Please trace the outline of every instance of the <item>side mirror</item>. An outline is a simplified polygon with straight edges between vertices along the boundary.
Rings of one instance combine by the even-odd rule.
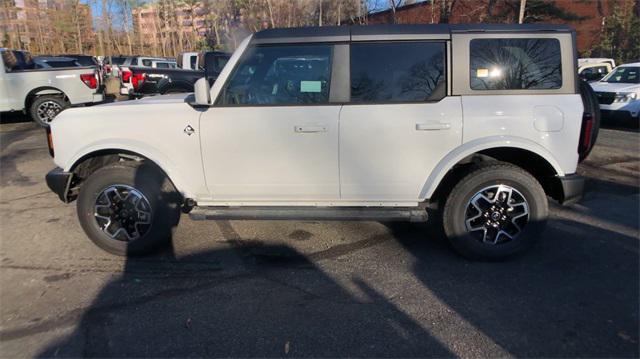
[[[211,104],[210,91],[209,81],[205,78],[200,78],[195,82],[194,87],[195,104],[200,105],[207,106]]]

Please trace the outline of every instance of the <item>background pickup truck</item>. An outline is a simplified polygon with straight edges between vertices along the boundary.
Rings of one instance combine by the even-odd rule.
[[[36,69],[29,53],[25,51],[0,49],[2,60],[0,64],[0,112],[19,111],[27,111],[34,121],[43,126],[51,122],[56,115],[67,107],[103,101],[97,67],[81,67]]]
[[[193,92],[195,82],[200,78],[206,76],[211,84],[216,80],[230,56],[228,53],[218,52],[207,52],[204,56],[199,58],[201,63],[198,70],[157,68],[139,67],[133,66],[123,71],[122,78],[123,84],[130,83],[132,86],[128,94],[132,97],[142,97],[148,95],[158,94],[177,93]]]

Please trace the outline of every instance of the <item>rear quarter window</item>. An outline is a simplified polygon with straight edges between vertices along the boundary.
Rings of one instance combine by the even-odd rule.
[[[475,39],[470,41],[470,86],[472,90],[513,90],[558,89],[562,87],[561,53],[560,44],[557,39],[541,38],[503,38],[499,39]]]

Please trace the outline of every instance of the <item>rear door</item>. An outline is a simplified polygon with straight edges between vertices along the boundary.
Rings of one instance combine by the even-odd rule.
[[[462,115],[460,98],[449,96],[447,86],[447,41],[400,41],[395,42],[354,42],[351,46],[350,63],[351,101],[343,107],[340,116],[340,171],[341,195],[343,200],[352,200],[384,202],[418,202],[422,187],[438,161],[462,142]]]
[[[202,115],[200,121],[203,161],[207,184],[214,201],[276,203],[333,200],[339,199],[338,150],[338,118],[341,104],[332,104],[329,98],[333,44],[289,44],[255,46],[247,49],[229,77],[214,106],[207,109]]]

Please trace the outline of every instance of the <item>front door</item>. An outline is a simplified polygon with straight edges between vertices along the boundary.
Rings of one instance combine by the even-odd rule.
[[[338,148],[338,124],[340,105],[329,104],[329,94],[331,71],[332,45],[326,44],[308,45],[281,45],[257,46],[247,49],[224,86],[214,105],[202,114],[200,122],[203,163],[208,187],[214,202],[275,203],[334,200],[339,199]]]

